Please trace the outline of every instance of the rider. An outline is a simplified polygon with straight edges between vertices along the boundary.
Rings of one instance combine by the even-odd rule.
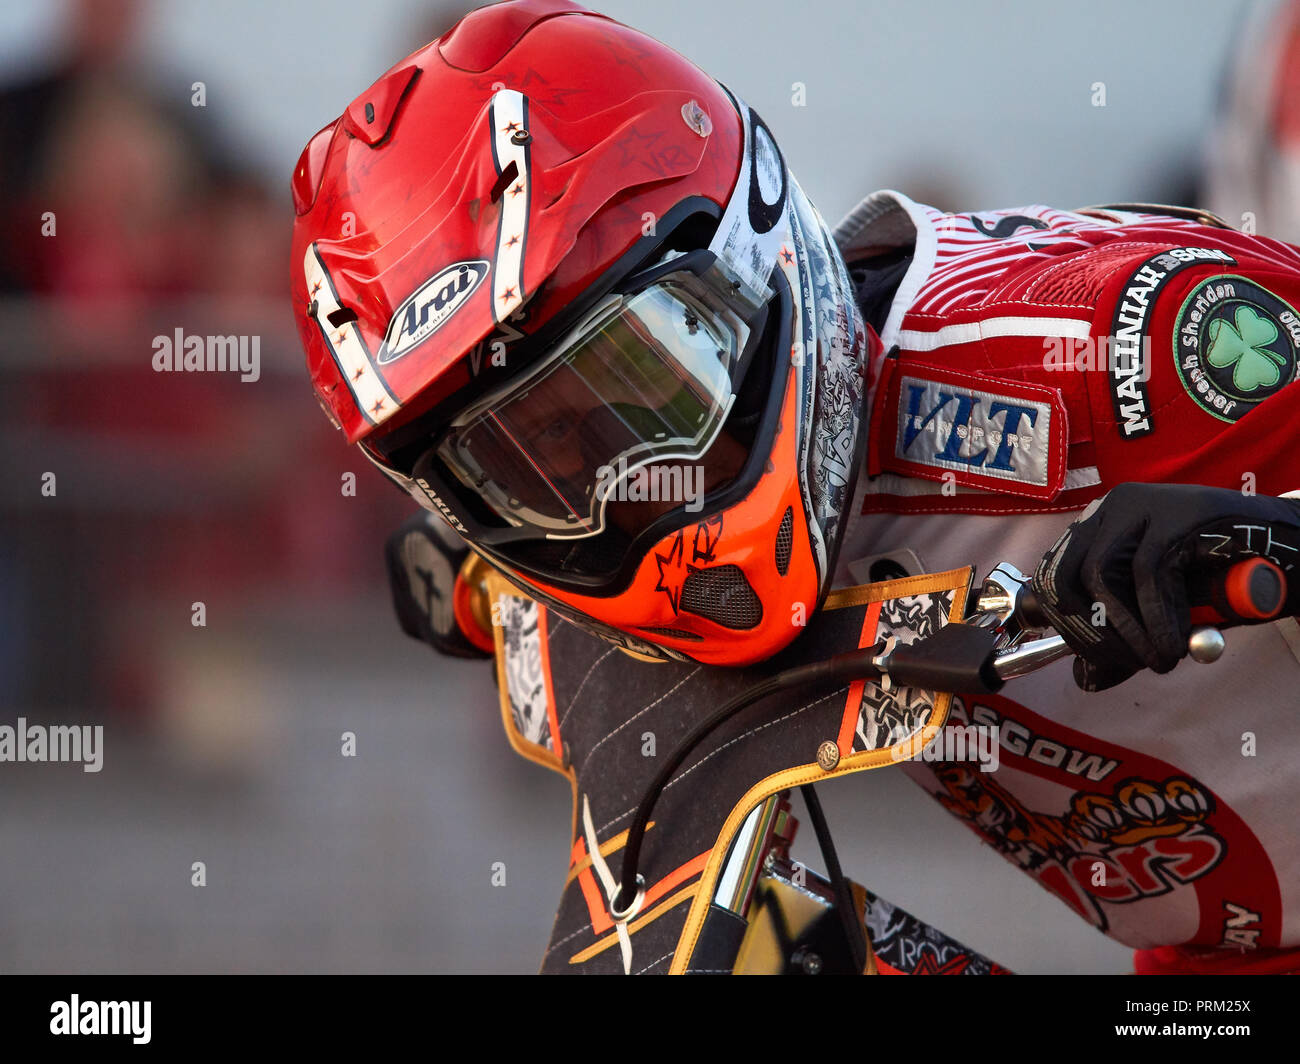
[[[1277,496],[1300,486],[1295,382],[1300,339],[1300,252],[1193,212],[1133,206],[1069,212],[1040,206],[948,216],[890,191],[869,196],[832,235],[798,185],[766,124],[739,97],[654,40],[563,0],[517,0],[472,12],[444,36],[396,65],[308,143],[294,172],[293,301],[313,382],[324,411],[375,465],[433,514],[403,529],[389,545],[403,626],[451,654],[478,654],[485,643],[467,610],[447,608],[467,543],[525,592],[583,626],[640,653],[735,666],[765,659],[795,639],[829,588],[893,573],[1009,560],[1031,571],[1045,611],[1078,655],[1074,681],[1058,667],[1012,683],[1002,696],[955,702],[954,715],[1001,729],[1003,767],[993,776],[916,761],[907,770],[985,838],[1105,932],[1139,949],[1142,970],[1196,966],[1300,967],[1300,850],[1283,799],[1300,788],[1287,730],[1300,668],[1300,591],[1291,590],[1284,621],[1235,633],[1221,666],[1181,665],[1190,628],[1189,573],[1262,553],[1288,570],[1300,542],[1300,503]]]

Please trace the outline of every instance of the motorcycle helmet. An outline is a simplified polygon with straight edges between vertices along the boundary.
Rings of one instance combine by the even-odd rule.
[[[312,381],[324,411],[382,472],[448,524],[522,591],[586,628],[640,654],[735,666],[765,659],[793,640],[827,591],[864,441],[864,376],[875,337],[862,324],[845,266],[824,223],[791,174],[769,128],[741,99],[667,47],[612,20],[563,0],[515,0],[475,10],[438,39],[397,64],[307,143],[293,174],[292,299]]]

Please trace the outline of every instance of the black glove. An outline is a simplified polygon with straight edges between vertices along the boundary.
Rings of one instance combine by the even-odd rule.
[[[388,539],[385,546],[385,555],[394,605],[402,629],[407,635],[429,644],[442,654],[464,658],[487,658],[493,656],[472,643],[459,627],[453,611],[453,598],[456,576],[470,549],[443,519],[428,511],[420,511],[402,524]]]
[[[1075,680],[1082,689],[1095,692],[1116,685],[1143,668],[1168,673],[1186,653],[1191,628],[1189,579],[1251,557],[1264,556],[1288,573],[1300,559],[1300,501],[1197,486],[1125,483],[1091,505],[1044,556],[1032,580],[1043,613],[1076,653]],[[1289,577],[1286,613],[1300,613],[1300,581]]]

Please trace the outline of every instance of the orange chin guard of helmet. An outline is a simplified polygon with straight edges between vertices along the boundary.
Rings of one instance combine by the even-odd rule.
[[[400,62],[308,142],[293,174],[292,298],[313,384],[325,413],[388,477],[433,511],[527,594],[588,629],[642,654],[740,666],[768,657],[794,639],[827,590],[866,435],[862,409],[866,365],[876,338],[861,322],[846,268],[821,218],[795,182],[768,127],[740,99],[667,47],[629,28],[562,0],[515,0],[474,11],[436,41]]]

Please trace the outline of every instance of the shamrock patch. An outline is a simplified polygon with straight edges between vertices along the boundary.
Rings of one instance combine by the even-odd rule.
[[[1285,357],[1267,347],[1278,338],[1279,330],[1273,321],[1257,312],[1253,307],[1242,305],[1237,308],[1233,325],[1222,319],[1216,319],[1211,322],[1208,331],[1210,342],[1207,358],[1208,363],[1215,368],[1233,368],[1232,379],[1235,388],[1248,393],[1278,383],[1281,377],[1281,368],[1286,365]]]
[[[1174,343],[1178,372],[1188,394],[1212,416],[1232,423],[1295,379],[1300,358],[1300,315],[1284,301],[1243,276],[1217,276],[1198,284],[1187,297],[1175,321]]]

